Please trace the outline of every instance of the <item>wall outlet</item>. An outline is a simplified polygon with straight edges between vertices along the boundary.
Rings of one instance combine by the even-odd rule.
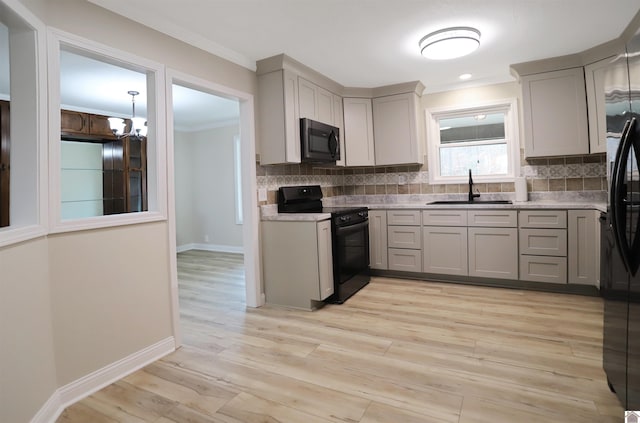
[[[204,236],[204,242],[207,243],[209,242],[209,237],[206,233]]]
[[[265,188],[259,188],[258,191],[258,201],[260,202],[267,201],[267,189]]]

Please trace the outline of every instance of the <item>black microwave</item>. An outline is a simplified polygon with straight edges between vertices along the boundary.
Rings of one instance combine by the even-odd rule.
[[[340,155],[339,128],[306,118],[300,119],[301,158],[303,162],[334,162],[340,159]]]

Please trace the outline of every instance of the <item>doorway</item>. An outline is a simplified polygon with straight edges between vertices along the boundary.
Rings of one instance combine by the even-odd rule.
[[[177,347],[181,345],[180,312],[177,253],[187,251],[203,251],[210,254],[220,254],[224,260],[224,254],[243,254],[245,303],[247,307],[257,307],[264,304],[260,288],[258,254],[258,212],[256,195],[255,156],[253,114],[253,96],[186,75],[168,72],[167,87],[167,104],[173,105],[168,112],[168,149],[170,156],[168,161],[170,258],[172,281],[172,293],[174,332]],[[182,107],[186,100],[188,107]]]

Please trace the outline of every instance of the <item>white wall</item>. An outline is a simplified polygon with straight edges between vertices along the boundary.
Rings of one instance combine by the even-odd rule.
[[[48,243],[46,239],[38,239],[7,248],[0,248],[0,422],[28,422],[49,398],[57,387],[53,338],[53,331],[47,255]]]
[[[48,422],[57,409],[57,393],[79,381],[77,395],[91,385],[92,375],[131,357],[173,335],[170,289],[168,221],[111,228],[62,233],[0,248],[0,422],[26,422],[37,416]],[[257,80],[253,72],[109,12],[85,1],[71,0],[24,0],[24,4],[49,26],[161,63],[178,71],[247,93],[256,93]],[[46,137],[56,142],[58,135]],[[46,192],[48,187],[44,185],[38,188]],[[45,81],[47,74],[39,74]],[[173,160],[171,151],[168,160]]]
[[[177,247],[187,246],[196,242],[196,238],[194,230],[194,222],[192,216],[194,192],[194,187],[192,182],[193,176],[191,169],[193,158],[193,144],[191,141],[191,133],[174,131],[174,154],[175,176],[176,240]]]
[[[175,137],[177,241],[178,248],[183,249],[194,244],[201,248],[226,251],[239,251],[242,247],[242,225],[236,224],[235,213],[234,150],[233,142],[234,136],[239,134],[239,125],[233,125],[196,132],[181,133]]]

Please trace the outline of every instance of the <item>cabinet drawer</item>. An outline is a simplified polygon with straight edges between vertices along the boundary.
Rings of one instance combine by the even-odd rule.
[[[422,254],[420,250],[419,250],[388,248],[388,253],[389,269],[392,270],[414,272],[422,272],[421,260]]]
[[[416,210],[387,210],[387,221],[389,225],[397,225],[418,226],[421,224],[420,217],[420,211]]]
[[[517,228],[517,211],[513,210],[503,210],[497,209],[495,210],[468,210],[467,214],[468,226],[473,227],[510,227]]]
[[[567,261],[566,257],[552,257],[538,256],[520,255],[520,279],[523,280],[541,282],[547,282],[563,284],[567,284]]]
[[[567,232],[563,229],[519,229],[519,250],[520,254],[525,254],[547,256],[567,256]]]
[[[424,210],[422,215],[423,221],[423,225],[428,226],[467,226],[467,211],[462,209],[458,210],[435,210]]]
[[[421,231],[419,226],[388,226],[388,246],[392,248],[421,249]]]
[[[554,228],[563,229],[567,227],[567,213],[563,210],[523,210],[519,212],[519,227],[524,228]]]

